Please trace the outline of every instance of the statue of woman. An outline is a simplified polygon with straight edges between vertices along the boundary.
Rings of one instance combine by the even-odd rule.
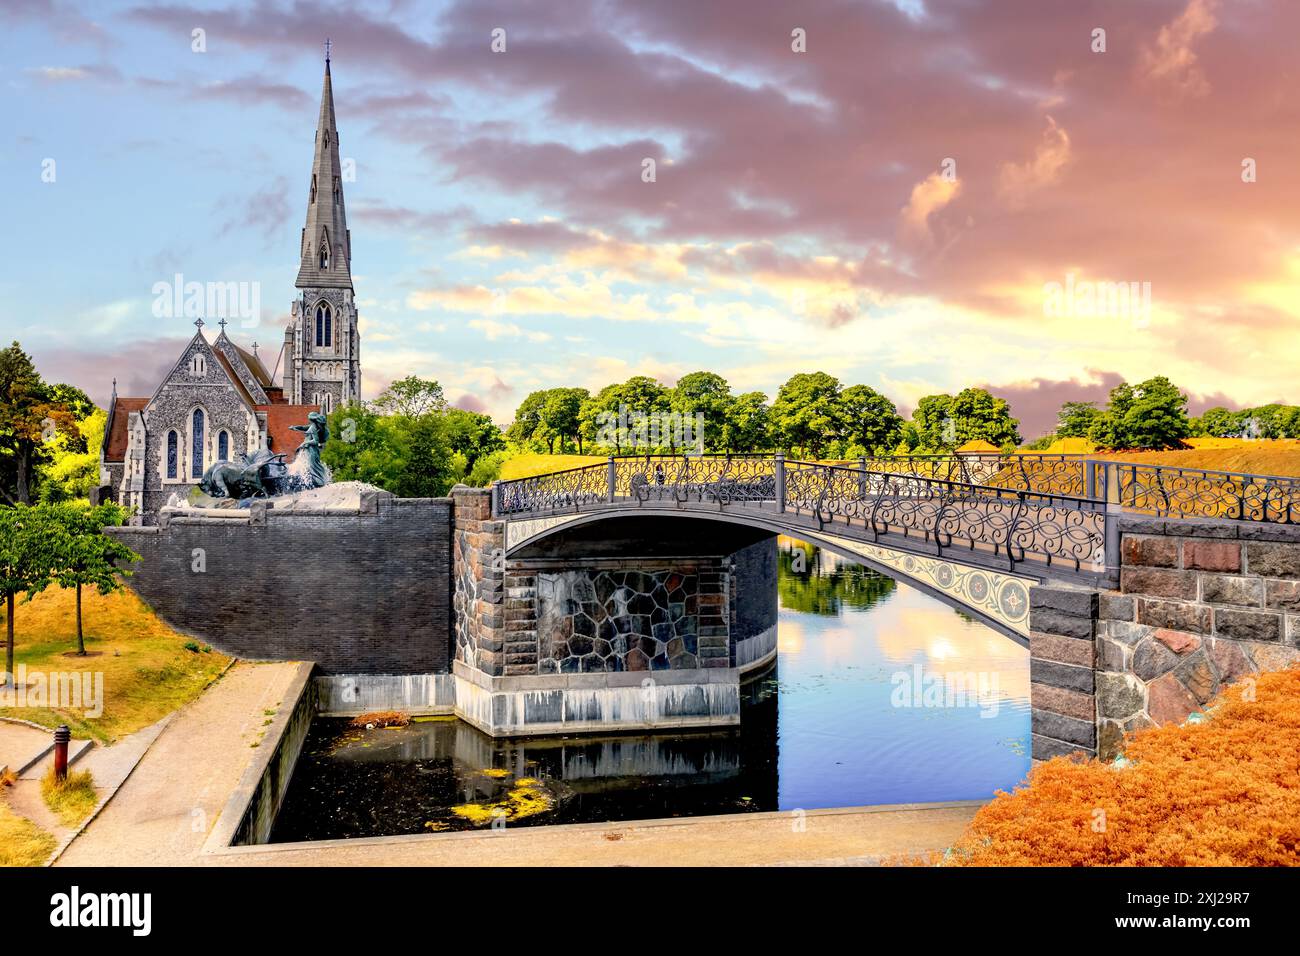
[[[330,476],[328,470],[321,460],[321,449],[328,440],[329,434],[326,416],[319,412],[309,412],[308,418],[309,424],[305,426],[295,425],[290,429],[306,433],[298,449],[294,464],[303,474],[310,488],[319,488],[330,482]],[[305,464],[302,455],[306,455]]]

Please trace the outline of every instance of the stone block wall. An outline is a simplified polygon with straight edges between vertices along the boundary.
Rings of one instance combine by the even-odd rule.
[[[493,520],[491,514],[491,494],[489,490],[456,486],[451,492],[454,515],[454,530],[452,535],[455,627],[455,659],[490,676],[507,675],[507,633],[527,634],[526,626],[530,624],[517,604],[508,609],[506,602],[505,543],[504,522]],[[507,613],[512,615],[513,632],[507,626]],[[514,669],[525,665],[513,664]]]
[[[199,514],[170,517],[162,526],[108,528],[144,558],[125,581],[171,626],[226,653],[247,659],[316,661],[322,674],[412,674],[448,672],[451,641],[451,503],[446,499],[398,499],[384,492],[364,495],[359,510],[280,511],[259,502],[242,514],[219,517]]]
[[[1118,752],[1125,732],[1154,724],[1183,721],[1226,686],[1253,672],[1282,668],[1300,659],[1300,528],[1245,522],[1167,520],[1122,517],[1120,590],[1101,594],[1096,639],[1099,756],[1111,760]]]
[[[1096,754],[1096,717],[1094,663],[1099,596],[1096,591],[1067,587],[1042,586],[1030,588],[1030,656],[1031,752],[1034,761],[1078,753],[1090,756]]]

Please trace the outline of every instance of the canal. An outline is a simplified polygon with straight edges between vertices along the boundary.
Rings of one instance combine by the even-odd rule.
[[[778,654],[775,664],[743,685],[742,726],[734,730],[657,735],[583,736],[512,741],[494,740],[455,718],[418,718],[404,728],[353,729],[346,719],[319,718],[313,723],[270,840],[277,842],[462,830],[494,825],[514,826],[987,798],[1022,781],[1029,769],[1028,651],[1013,641],[909,586],[800,542],[780,539]]]

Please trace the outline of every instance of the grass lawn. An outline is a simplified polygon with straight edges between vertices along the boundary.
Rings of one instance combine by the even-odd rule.
[[[40,866],[47,860],[56,847],[56,841],[53,836],[25,818],[13,812],[0,796],[0,867]]]
[[[1224,690],[1207,708],[1207,721],[1140,730],[1124,744],[1124,766],[1056,758],[1034,769],[1026,785],[1009,794],[1003,792],[977,813],[963,839],[945,854],[943,865],[971,866],[1122,865],[1151,866],[1300,866],[1300,668],[1295,668],[1259,675]]]
[[[82,711],[26,707],[0,708],[0,716],[16,717],[52,728],[66,722],[74,736],[107,743],[151,724],[196,697],[223,670],[230,659],[214,651],[190,651],[184,646],[192,642],[166,625],[129,589],[102,597],[92,589],[83,589],[83,617],[87,657],[77,657],[75,653],[75,591],[52,587],[29,602],[20,601],[15,608],[15,666],[25,664],[29,672],[98,672],[103,674],[103,713],[97,718],[87,718]]]
[[[41,781],[41,792],[46,803],[66,827],[75,828],[88,816],[98,802],[98,796],[94,786],[93,777],[89,771],[69,771],[66,779],[62,784],[56,783],[53,767]]]

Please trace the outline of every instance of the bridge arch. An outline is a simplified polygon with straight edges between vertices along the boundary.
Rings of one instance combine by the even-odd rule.
[[[775,513],[744,510],[690,510],[653,505],[633,510],[617,507],[559,515],[508,519],[505,531],[505,560],[539,554],[546,544],[582,528],[632,519],[721,524],[786,536],[808,542],[848,560],[905,583],[954,608],[968,614],[1022,646],[1029,647],[1029,588],[1040,582],[1037,578],[957,560],[949,553],[936,555],[898,549],[796,524]]]

